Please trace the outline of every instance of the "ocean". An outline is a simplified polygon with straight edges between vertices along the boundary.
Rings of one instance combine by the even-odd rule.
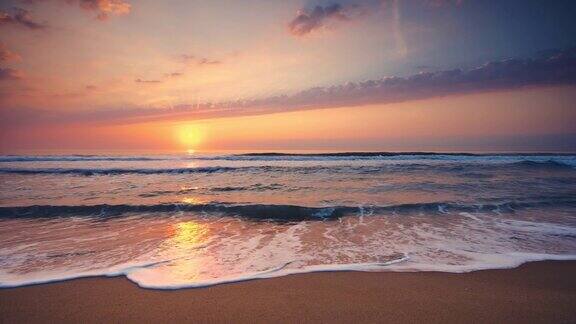
[[[141,287],[159,289],[177,289],[318,271],[419,271],[466,272],[484,269],[511,268],[529,261],[544,260],[576,260],[576,155],[562,154],[354,153],[324,154],[254,154],[95,155],[0,155],[0,287],[11,287],[91,276],[125,276]]]

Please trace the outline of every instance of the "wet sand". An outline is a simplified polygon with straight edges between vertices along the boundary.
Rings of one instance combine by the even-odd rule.
[[[109,278],[89,278],[18,288],[0,289],[0,323],[63,322],[230,322],[328,322],[332,323],[397,322],[455,323],[470,322],[529,323],[576,323],[576,261],[528,263],[516,269],[480,271],[464,274],[430,273],[385,273],[341,272],[305,274],[215,286],[206,288],[165,291],[142,289],[123,277]]]

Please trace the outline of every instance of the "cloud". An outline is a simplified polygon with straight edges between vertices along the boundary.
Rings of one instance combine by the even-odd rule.
[[[46,29],[47,27],[46,23],[41,23],[34,21],[31,15],[30,11],[18,7],[12,7],[9,13],[5,11],[0,11],[0,26],[18,26],[34,30]]]
[[[361,82],[329,87],[317,87],[303,91],[291,96],[284,96],[274,97],[252,102],[248,106],[269,106],[294,109],[313,107],[331,107],[396,102],[454,94],[517,88],[525,86],[576,84],[576,48],[566,50],[556,51],[549,55],[530,59],[511,59],[489,62],[481,66],[468,70],[455,69],[430,72],[423,72],[403,77],[395,76]]]
[[[423,70],[430,70],[434,68],[432,66],[424,65],[417,65],[419,66],[415,66],[415,69],[422,71]]]
[[[455,6],[461,6],[464,0],[426,0],[425,3],[430,6],[432,7],[436,7]]]
[[[185,75],[184,74],[183,72],[173,72],[169,73],[164,73],[161,79],[154,79],[148,80],[139,78],[135,80],[136,83],[149,84],[157,84],[169,81],[173,79],[179,78]]]
[[[107,20],[111,16],[119,16],[126,15],[130,13],[132,8],[131,4],[125,0],[60,0],[58,1],[65,2],[70,5],[77,5],[84,10],[91,11],[96,13],[96,18],[100,20]],[[20,0],[20,2],[26,5],[33,5],[37,3],[50,1],[52,0]]]
[[[171,73],[166,73],[164,76],[167,78],[175,78],[180,77],[184,75],[184,73],[180,72],[173,72]]]
[[[138,79],[135,80],[136,83],[151,84],[158,84],[162,82],[163,81],[157,80],[146,80],[138,78]]]
[[[23,73],[20,71],[15,69],[9,68],[0,68],[0,81],[13,80],[23,79]]]
[[[12,61],[20,61],[21,59],[20,55],[11,51],[8,49],[6,47],[1,41],[0,43],[0,63]]]
[[[178,78],[183,76],[185,74],[182,72],[173,72],[169,73],[165,73],[161,79],[153,79],[149,80],[141,79],[139,78],[135,80],[136,83],[153,84],[158,84],[166,81],[170,81],[172,79]]]
[[[239,100],[215,103],[185,104],[163,109],[159,107],[143,108],[115,108],[79,113],[57,114],[52,111],[49,119],[41,113],[25,114],[43,122],[57,123],[62,122],[93,122],[124,123],[166,119],[186,118],[195,119],[226,117],[242,115],[254,115],[286,111],[358,106],[373,104],[384,104],[451,95],[513,89],[531,86],[548,86],[569,85],[576,86],[576,47],[571,49],[551,51],[544,55],[528,59],[509,59],[489,62],[475,68],[466,70],[459,69],[443,70],[432,72],[422,72],[406,76],[393,76],[361,82],[353,82],[327,87],[316,87],[304,90],[292,95],[280,95],[251,100]],[[5,120],[12,120],[6,106],[2,113]],[[136,79],[136,82],[157,83],[161,81]],[[2,125],[14,126],[8,121]]]
[[[214,59],[210,59],[205,57],[198,57],[194,55],[192,55],[184,54],[180,56],[180,60],[185,63],[188,64],[195,64],[200,66],[207,65],[219,65],[223,63],[222,61]]]
[[[222,62],[218,60],[213,60],[206,58],[202,58],[198,60],[197,64],[200,65],[217,65],[222,64]]]
[[[97,12],[97,19],[101,20],[105,20],[112,16],[120,16],[129,14],[131,11],[131,4],[124,0],[67,0],[69,3],[78,2],[81,8],[86,10],[93,11]]]
[[[395,39],[398,54],[402,57],[406,56],[408,51],[401,28],[402,22],[401,5],[399,0],[355,0],[353,4],[347,4],[335,3],[325,6],[318,5],[313,8],[308,10],[304,9],[299,10],[296,15],[288,24],[288,32],[294,36],[300,37],[308,35],[331,24],[335,24],[340,22],[356,20],[360,18],[375,12],[390,12],[392,22],[391,31]],[[451,6],[460,6],[464,0],[418,0],[419,5],[437,8]],[[340,1],[346,2],[346,0]]]
[[[295,36],[303,36],[311,33],[325,26],[329,22],[335,22],[353,20],[358,14],[354,11],[359,7],[355,6],[344,6],[338,3],[335,3],[327,6],[317,6],[310,10],[306,10],[302,9],[298,11],[296,17],[291,20],[288,24],[288,31]]]

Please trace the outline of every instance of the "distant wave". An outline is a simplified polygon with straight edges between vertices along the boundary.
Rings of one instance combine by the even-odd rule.
[[[409,156],[478,156],[482,157],[493,156],[571,156],[575,154],[571,153],[481,153],[449,152],[441,153],[443,152],[343,152],[321,153],[291,153],[269,152],[265,152],[263,153],[251,153],[237,154],[233,156],[275,157],[298,156],[334,157],[372,157]]]
[[[486,154],[466,153],[444,153],[422,152],[403,152],[399,153],[387,152],[351,152],[329,153],[250,153],[230,155],[208,156],[195,156],[190,158],[196,160],[202,160],[247,161],[332,161],[369,160],[404,160],[408,159],[429,160],[447,160],[458,161],[461,157],[463,161],[494,158],[496,160],[510,158],[514,159],[529,158],[540,158],[544,157],[553,158],[576,158],[576,154],[570,153],[497,153]]]
[[[204,155],[200,154],[190,155],[159,155],[137,156],[118,156],[96,155],[0,155],[0,163],[5,162],[56,162],[109,161],[159,161],[182,160],[227,160],[232,161],[241,160],[305,160],[342,159],[346,160],[365,159],[383,159],[408,157],[429,158],[433,159],[445,157],[449,158],[466,157],[470,158],[477,157],[496,157],[500,158],[505,157],[576,157],[575,153],[462,153],[450,152],[446,153],[434,152],[343,152],[321,153],[288,153],[268,152],[266,153],[252,153],[221,155]]]
[[[25,156],[9,155],[7,156],[0,156],[0,162],[49,162],[53,161],[57,162],[62,161],[68,161],[72,162],[81,161],[155,161],[170,160],[169,158],[153,157],[110,156],[86,155],[77,155],[55,156]]]
[[[193,212],[212,212],[258,220],[296,221],[333,219],[348,215],[359,215],[372,214],[425,212],[431,214],[440,214],[470,212],[494,212],[501,213],[512,212],[524,208],[543,207],[576,206],[576,197],[570,196],[555,196],[553,197],[537,197],[529,199],[518,199],[514,200],[494,199],[472,204],[468,204],[452,202],[440,202],[401,204],[381,206],[337,206],[315,207],[292,205],[260,204],[240,204],[218,203],[196,204],[173,203],[142,205],[130,205],[126,204],[112,205],[107,204],[66,206],[44,205],[9,207],[0,207],[0,218],[42,218],[74,216],[113,217],[128,213],[167,213],[188,211]]]
[[[194,173],[209,173],[233,171],[244,168],[233,167],[201,167],[197,168],[181,168],[159,169],[116,168],[89,169],[85,168],[36,168],[32,169],[22,168],[0,168],[0,173],[11,174],[35,175],[42,174],[67,174],[87,176],[102,175],[136,174],[171,174]],[[251,168],[252,167],[247,167],[243,169]]]
[[[428,164],[419,162],[415,163],[398,163],[360,166],[348,165],[326,166],[327,165],[298,166],[248,166],[228,167],[224,166],[177,168],[0,168],[0,174],[40,175],[45,174],[63,174],[87,176],[108,175],[137,174],[145,175],[166,174],[209,173],[236,172],[293,172],[306,174],[320,172],[340,173],[345,172],[365,174],[385,172],[401,172],[431,170],[438,172],[457,172],[495,169],[528,169],[567,170],[576,170],[574,165],[553,160],[543,161],[527,161],[484,163],[475,163],[449,162]]]

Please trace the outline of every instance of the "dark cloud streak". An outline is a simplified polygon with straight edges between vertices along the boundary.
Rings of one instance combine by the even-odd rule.
[[[324,7],[322,6],[317,6],[310,10],[299,10],[296,17],[288,23],[288,29],[291,34],[295,36],[304,36],[324,26],[329,21],[346,21],[352,19],[352,15],[349,11],[354,7],[345,7],[338,3],[335,3]]]
[[[151,84],[158,84],[162,82],[163,81],[157,80],[146,80],[138,78],[138,79],[135,80],[136,83]]]
[[[184,63],[187,64],[195,64],[200,66],[207,65],[219,65],[223,63],[222,61],[208,58],[204,57],[198,57],[194,55],[184,54],[180,56],[180,60]]]

